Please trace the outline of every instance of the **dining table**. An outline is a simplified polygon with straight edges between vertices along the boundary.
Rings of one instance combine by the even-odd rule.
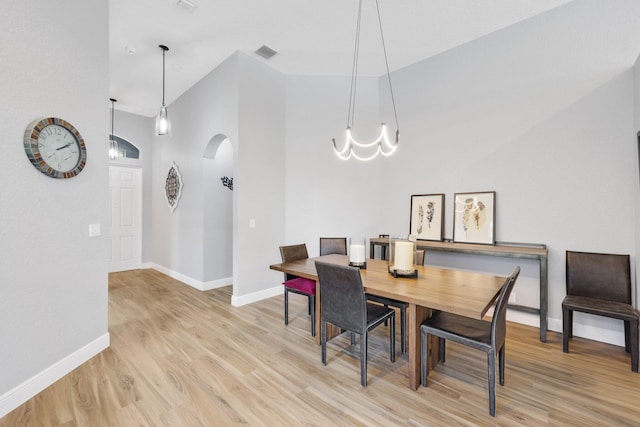
[[[493,304],[508,277],[457,269],[416,265],[417,277],[395,276],[389,273],[388,261],[367,259],[365,268],[360,269],[363,286],[366,293],[402,301],[407,303],[407,313],[408,367],[409,387],[416,391],[420,384],[421,353],[420,344],[420,324],[430,316],[433,310],[440,310],[476,319],[482,319]],[[305,278],[316,280],[316,339],[319,344],[321,317],[321,285],[318,280],[315,264],[316,261],[348,266],[348,256],[332,254],[271,265],[270,269]],[[438,340],[433,336],[427,361],[433,368],[438,362]],[[340,331],[333,329],[333,336]]]

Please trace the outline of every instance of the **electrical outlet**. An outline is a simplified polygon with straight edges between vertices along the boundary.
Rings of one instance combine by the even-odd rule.
[[[516,293],[512,291],[512,293],[510,295],[508,302],[510,304],[515,304],[516,302]]]

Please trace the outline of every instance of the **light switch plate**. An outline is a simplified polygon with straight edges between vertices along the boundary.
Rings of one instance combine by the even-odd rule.
[[[101,235],[101,224],[97,223],[99,224],[90,224],[89,227],[89,237],[97,237]]]

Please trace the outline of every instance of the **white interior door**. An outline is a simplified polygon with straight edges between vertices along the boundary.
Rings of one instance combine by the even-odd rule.
[[[109,263],[109,272],[114,272],[141,268],[141,208],[142,186],[142,172],[140,168],[130,168],[114,166],[109,166],[109,187],[110,209],[109,237],[111,244],[111,249]]]

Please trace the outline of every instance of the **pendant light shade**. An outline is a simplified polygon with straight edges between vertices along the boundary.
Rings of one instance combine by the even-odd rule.
[[[112,160],[117,159],[118,155],[118,144],[115,139],[114,132],[114,106],[117,101],[116,99],[110,98],[111,104],[111,130],[110,139],[109,158]]]
[[[169,119],[168,114],[167,108],[165,105],[165,54],[169,49],[168,47],[163,45],[158,45],[162,51],[162,59],[163,57],[162,66],[162,105],[160,109],[159,113],[156,118],[155,134],[161,136],[165,135],[170,136],[171,134],[171,123]]]
[[[360,142],[356,140],[352,133],[355,111],[355,107],[360,39],[360,35],[362,8],[362,0],[359,0],[356,28],[355,45],[352,70],[350,95],[346,131],[346,137],[343,147],[339,148],[334,137],[332,140],[334,151],[339,158],[343,160],[347,160],[353,157],[358,160],[365,161],[374,159],[380,154],[384,156],[389,156],[394,153],[399,143],[399,128],[395,103],[387,57],[386,47],[383,33],[378,0],[375,0],[378,22],[383,54],[386,67],[386,75],[388,83],[395,120],[396,129],[394,138],[389,138],[385,123],[382,123],[379,136],[374,140],[366,142]]]

